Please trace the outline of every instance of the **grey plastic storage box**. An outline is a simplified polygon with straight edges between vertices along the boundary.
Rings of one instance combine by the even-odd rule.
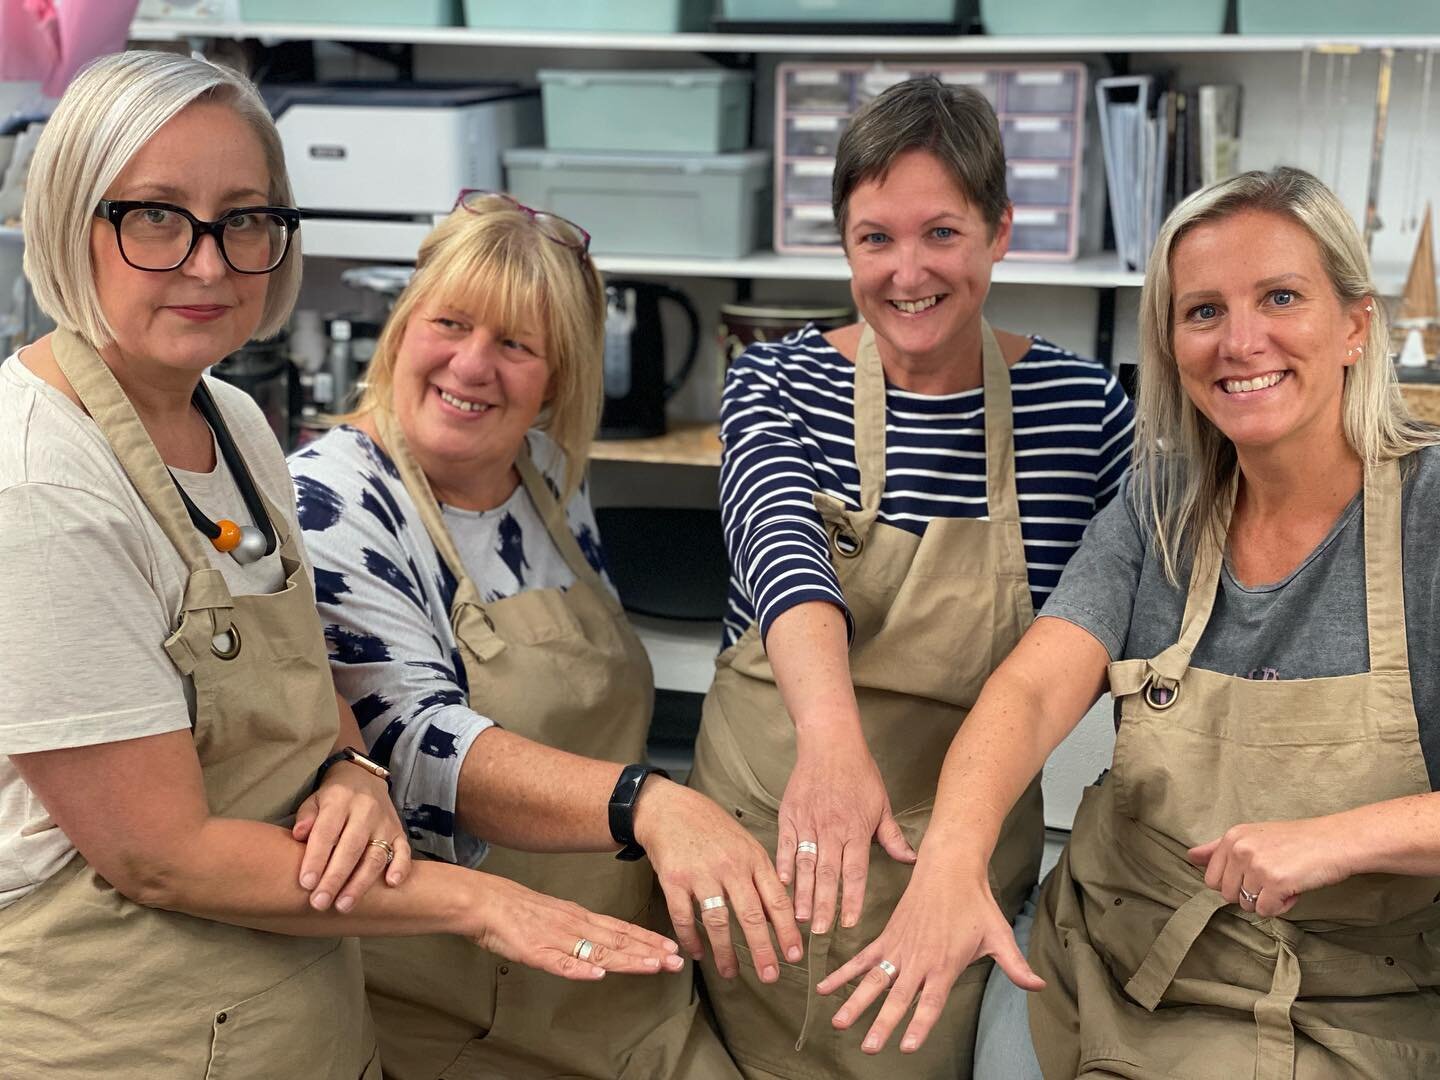
[[[526,204],[565,216],[590,232],[595,253],[668,256],[741,257],[768,240],[768,194],[771,182],[769,151],[755,151],[718,155],[603,154],[526,148],[507,150],[503,155],[509,193]]]
[[[1360,35],[1393,34],[1440,34],[1440,0],[1369,0],[1363,3],[1356,0],[1305,0],[1303,6],[1298,6],[1291,0],[1237,0],[1237,28],[1241,33],[1296,35],[1353,34]]]
[[[538,71],[542,91],[546,148],[560,150],[716,153],[743,149],[747,145],[752,77],[746,73],[717,70],[658,71]]]
[[[1216,34],[1224,32],[1227,0],[1055,0],[980,0],[980,17],[986,33],[990,35],[1041,35],[1054,36],[1152,34]],[[1276,5],[1285,4],[1292,22],[1287,32],[1295,33],[1295,19],[1302,19],[1305,33],[1314,32],[1308,8],[1310,0],[1276,0]],[[1355,0],[1334,0],[1338,3]],[[1414,0],[1418,3],[1432,0]]]
[[[464,0],[465,21],[469,27],[492,29],[546,29],[578,31],[668,32],[708,30],[715,0]]]
[[[242,20],[256,22],[294,22],[341,23],[357,26],[431,26],[438,27],[459,25],[459,0],[312,0],[299,4],[292,0],[240,0],[239,13]]]
[[[953,23],[958,18],[974,14],[974,0],[835,0],[722,0],[722,15],[729,20],[759,22],[818,22]]]

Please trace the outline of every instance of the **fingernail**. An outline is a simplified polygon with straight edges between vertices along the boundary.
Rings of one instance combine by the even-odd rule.
[[[698,963],[702,961],[704,957],[703,951],[696,951],[691,954],[691,957],[694,962]]]
[[[604,977],[606,973],[605,969],[599,968],[594,968],[592,971],[592,978],[598,980]]]
[[[350,911],[354,904],[354,899],[349,896],[344,896],[339,899],[336,904],[336,908],[343,913]]]
[[[319,910],[322,910],[327,907],[331,899],[329,892],[317,892],[312,895],[312,906]]]
[[[799,962],[802,958],[803,953],[801,947],[797,946],[791,946],[787,952],[787,959],[791,962]]]
[[[779,874],[779,879],[781,883],[786,885],[790,884],[790,875],[786,873]]]
[[[918,1046],[918,1039],[908,1037],[901,1042],[901,1050],[905,1052],[914,1051]]]
[[[763,968],[761,975],[763,981],[767,983],[773,982],[777,980],[779,975],[778,968],[773,965],[768,965]]]
[[[658,970],[660,966],[660,960],[656,958],[646,958],[644,962],[647,968]]]
[[[316,884],[318,880],[318,875],[313,872],[304,875],[301,879],[301,883],[302,887],[308,890],[313,888]]]
[[[666,957],[664,961],[665,967],[672,971],[678,971],[683,969],[685,962],[683,958],[673,954]]]
[[[874,1051],[878,1049],[879,1043],[878,1039],[870,1037],[863,1042],[863,1049],[867,1051]]]
[[[842,926],[846,928],[851,928],[855,926],[858,920],[855,916],[851,915],[842,916]]]

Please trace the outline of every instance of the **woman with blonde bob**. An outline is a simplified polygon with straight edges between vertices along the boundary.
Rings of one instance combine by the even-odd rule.
[[[955,974],[975,956],[990,954],[1029,997],[1032,1040],[1044,1077],[1424,1077],[1440,1075],[1440,1034],[1434,1000],[1440,976],[1440,736],[1440,550],[1432,543],[1440,497],[1440,433],[1408,415],[1389,361],[1387,324],[1356,228],[1333,193],[1306,172],[1286,168],[1244,174],[1191,196],[1167,220],[1150,261],[1144,288],[1137,458],[1123,495],[1096,519],[1039,620],[993,677],[948,755],[933,824],[908,892],[882,936],[821,986],[831,992],[886,956],[900,975],[874,1026],[883,1042],[921,992],[901,1050],[919,1045]],[[1120,713],[1113,767],[1084,797],[1067,850],[1044,888],[1027,964],[989,893],[983,871],[1004,811],[1108,684]],[[835,1017],[844,1027],[883,989],[867,978]]]
[[[284,458],[256,405],[202,373],[253,336],[273,334],[286,320],[299,283],[298,227],[277,133],[253,86],[233,72],[188,57],[139,52],[103,58],[74,81],[47,124],[31,165],[24,214],[26,271],[40,305],[60,327],[0,365],[0,896],[0,1027],[6,1080],[199,1080],[203,1077],[377,1079],[381,1073],[353,935],[445,933],[480,939],[500,954],[576,979],[680,968],[673,941],[494,877],[438,863],[409,867],[410,849],[385,787],[385,770],[368,759],[351,709],[334,691]],[[581,935],[597,944],[578,958],[571,945]]]
[[[672,927],[685,950],[698,959],[697,904],[721,969],[737,970],[728,912],[735,910],[761,979],[779,978],[772,927],[787,958],[798,959],[802,946],[786,894],[761,846],[719,806],[643,765],[653,700],[651,666],[608,581],[583,479],[601,400],[605,294],[580,226],[495,193],[466,192],[420,247],[415,273],[381,334],[360,405],[339,426],[290,459],[337,686],[354,709],[371,754],[393,771],[392,793],[415,847],[433,860],[474,865],[643,924]],[[705,1080],[738,1075],[699,1009],[691,977],[576,988],[515,969],[494,951],[439,938],[366,943],[365,969],[388,1075],[401,1079],[547,1076]]]

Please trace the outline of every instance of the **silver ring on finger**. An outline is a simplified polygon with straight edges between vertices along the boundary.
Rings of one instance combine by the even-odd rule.
[[[724,896],[718,895],[706,898],[701,901],[700,907],[702,911],[706,911],[722,909],[727,905]]]
[[[797,848],[797,854],[808,854],[814,856],[818,856],[818,846],[816,842],[807,840],[798,841]]]
[[[395,852],[392,846],[388,841],[381,839],[373,839],[368,842],[367,846],[380,848],[385,853],[385,865],[388,867],[395,857]]]
[[[594,943],[585,937],[578,939],[572,951],[572,956],[582,961],[589,961],[594,948]]]
[[[1253,905],[1258,901],[1258,893],[1252,893],[1246,890],[1242,884],[1239,889],[1239,895],[1242,900]]]
[[[889,982],[893,982],[899,972],[896,966],[887,960],[881,959],[875,966],[879,971],[883,972]]]

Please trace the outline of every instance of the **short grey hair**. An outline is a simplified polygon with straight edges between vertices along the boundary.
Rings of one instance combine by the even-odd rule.
[[[973,87],[946,85],[933,75],[901,82],[885,90],[856,113],[839,142],[832,184],[832,211],[843,241],[847,223],[848,199],[859,184],[884,178],[897,158],[907,151],[918,149],[930,152],[942,163],[966,198],[979,210],[993,236],[1010,204],[1006,183],[1006,161],[998,120],[987,98]]]
[[[200,101],[229,105],[254,131],[263,147],[269,180],[269,202],[274,205],[294,205],[280,139],[268,110],[250,80],[228,68],[173,53],[130,51],[100,58],[71,83],[41,134],[30,166],[23,211],[24,269],[39,307],[62,328],[75,332],[97,349],[113,341],[114,333],[102,311],[91,264],[90,239],[96,205],[130,160],[165,124],[187,106]],[[256,337],[272,337],[286,323],[299,291],[302,268],[298,233],[284,264],[271,275]]]

